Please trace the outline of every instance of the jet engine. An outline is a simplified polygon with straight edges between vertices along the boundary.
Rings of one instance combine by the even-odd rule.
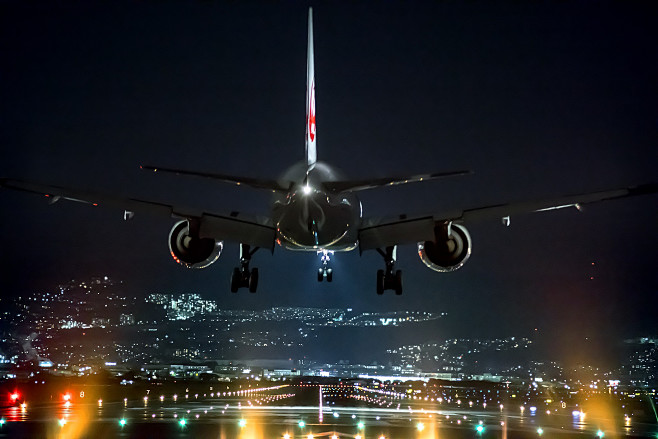
[[[427,267],[438,272],[449,272],[457,270],[463,266],[470,256],[471,252],[471,239],[467,230],[464,226],[457,224],[438,224],[434,230],[435,237],[434,241],[426,241],[418,243],[418,253],[420,258]]]
[[[184,220],[177,223],[173,226],[169,235],[168,243],[171,255],[176,262],[188,268],[204,268],[215,262],[219,257],[223,248],[223,241],[217,241],[211,238],[200,238],[190,233],[190,229],[188,221]]]

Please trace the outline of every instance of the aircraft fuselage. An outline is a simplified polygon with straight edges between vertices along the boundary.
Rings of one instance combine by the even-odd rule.
[[[361,222],[362,214],[361,204],[357,197],[351,192],[332,193],[324,188],[323,182],[340,180],[341,176],[339,171],[322,162],[317,162],[309,171],[306,162],[300,162],[289,168],[282,177],[281,182],[293,182],[288,193],[276,196],[272,209],[272,216],[277,232],[277,243],[287,249],[293,250],[312,251],[324,250],[341,251],[353,250],[358,244],[358,228]]]

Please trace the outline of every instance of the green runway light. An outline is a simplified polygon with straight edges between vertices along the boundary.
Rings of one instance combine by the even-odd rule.
[[[476,430],[478,434],[482,434],[483,433],[485,429],[483,425],[478,425],[476,428]]]
[[[364,429],[365,425],[364,422],[359,422],[357,425],[358,429]]]
[[[242,428],[243,428],[247,425],[247,421],[244,419],[240,419],[238,423],[239,427]]]
[[[603,438],[605,435],[603,431],[602,430],[598,430],[597,435],[599,438]]]
[[[125,418],[122,418],[119,422],[120,426],[123,427],[125,426],[127,422]]]
[[[179,424],[181,427],[185,427],[185,426],[187,422],[185,418],[183,418],[179,420]]]
[[[6,422],[4,418],[1,418],[0,421],[0,426],[3,426]]]
[[[543,430],[540,426],[537,430],[537,434],[541,436],[543,434]]]
[[[304,428],[306,424],[305,423],[303,420],[301,420],[298,422],[298,426],[301,428]]]

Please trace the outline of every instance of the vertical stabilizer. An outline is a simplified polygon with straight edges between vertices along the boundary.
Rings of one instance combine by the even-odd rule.
[[[308,41],[307,64],[307,79],[306,102],[306,154],[307,164],[310,170],[315,164],[317,159],[316,140],[315,102],[314,58],[313,43],[313,33],[312,8],[309,8],[308,23]]]

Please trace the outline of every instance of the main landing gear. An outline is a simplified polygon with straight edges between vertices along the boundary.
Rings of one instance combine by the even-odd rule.
[[[402,270],[394,270],[396,259],[397,246],[389,246],[383,251],[380,249],[376,249],[384,259],[386,264],[386,270],[377,270],[377,294],[382,295],[385,290],[394,290],[396,295],[401,295],[403,290],[402,285]]]
[[[244,287],[248,287],[250,292],[251,293],[255,293],[258,285],[258,268],[249,269],[249,264],[252,256],[260,247],[255,247],[252,251],[249,245],[244,244],[240,244],[240,267],[234,268],[231,278],[230,285],[230,289],[232,293],[237,293],[238,289]]]
[[[316,253],[322,254],[321,258],[322,266],[318,270],[318,282],[322,282],[326,276],[327,282],[332,282],[333,272],[332,268],[329,267],[330,257],[335,252],[326,250],[320,250]]]

